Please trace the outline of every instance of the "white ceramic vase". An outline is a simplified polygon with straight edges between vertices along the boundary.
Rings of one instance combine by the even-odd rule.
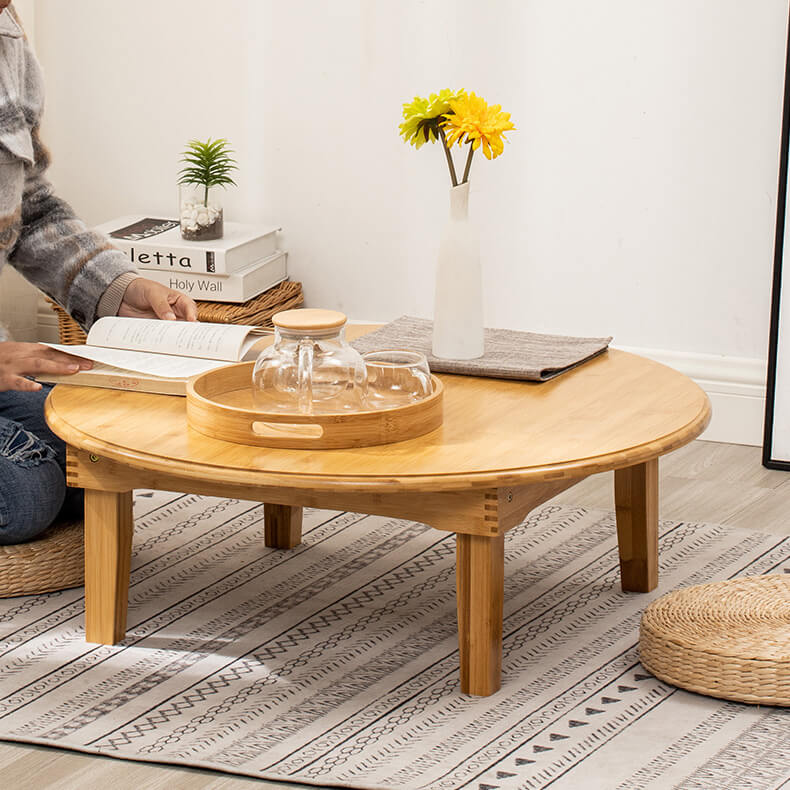
[[[478,236],[468,217],[469,182],[450,189],[450,215],[441,238],[436,275],[435,301],[432,352],[435,357],[450,359],[472,359],[482,356],[484,349],[482,302],[482,279]]]

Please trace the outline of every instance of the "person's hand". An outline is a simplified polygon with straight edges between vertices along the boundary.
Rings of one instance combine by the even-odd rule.
[[[133,280],[126,289],[117,315],[125,317],[146,318],[157,318],[165,320],[178,320],[197,321],[197,307],[194,301],[188,296],[149,279],[140,277]]]
[[[67,354],[37,343],[6,342],[0,342],[0,392],[12,390],[21,391],[39,391],[42,385],[25,377],[45,373],[67,375],[92,368],[92,362]]]

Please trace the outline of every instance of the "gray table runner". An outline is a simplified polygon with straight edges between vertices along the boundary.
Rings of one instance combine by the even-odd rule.
[[[421,351],[427,358],[432,372],[533,381],[545,381],[555,377],[606,351],[612,338],[584,338],[541,334],[501,329],[485,329],[485,350],[482,357],[470,360],[439,359],[432,356],[432,321],[408,316],[404,316],[350,343],[360,353],[377,350],[398,349]]]

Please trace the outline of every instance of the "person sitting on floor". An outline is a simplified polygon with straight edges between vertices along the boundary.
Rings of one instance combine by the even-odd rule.
[[[43,96],[41,70],[8,0],[0,0],[0,213],[0,270],[6,262],[67,310],[86,329],[100,316],[113,315],[190,320],[197,320],[196,305],[188,296],[137,275],[124,253],[112,247],[105,237],[88,229],[67,203],[56,196],[44,175],[50,159],[38,136]],[[65,444],[49,430],[44,418],[44,401],[50,389],[28,378],[43,373],[69,374],[90,367],[90,363],[39,344],[12,342],[0,325],[0,545],[30,540],[47,528],[66,505],[78,506],[81,492],[67,490],[65,475]]]

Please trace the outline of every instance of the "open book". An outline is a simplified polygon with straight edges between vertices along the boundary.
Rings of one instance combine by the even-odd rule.
[[[93,369],[69,375],[40,374],[36,379],[42,382],[62,383],[165,394],[186,395],[186,381],[191,377],[227,364],[255,358],[264,343],[263,336],[271,334],[271,330],[244,325],[172,321],[117,317],[106,317],[98,320],[90,329],[85,345],[45,344],[66,353],[94,361]]]

